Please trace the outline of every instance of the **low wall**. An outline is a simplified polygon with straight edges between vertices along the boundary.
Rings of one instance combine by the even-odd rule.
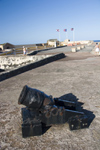
[[[10,69],[14,69],[14,68],[22,66],[27,64],[41,60],[45,58],[50,57],[50,55],[45,55],[31,56],[25,56],[21,55],[23,56],[0,56],[0,69],[9,70]]]
[[[32,63],[32,62],[27,64],[20,67],[15,68],[11,70],[2,72],[0,74],[0,81],[2,81],[9,78],[22,73],[35,68],[38,67],[39,67],[46,64],[54,61],[65,57],[65,54],[64,53],[60,53],[55,55],[49,56],[48,57],[37,61]]]

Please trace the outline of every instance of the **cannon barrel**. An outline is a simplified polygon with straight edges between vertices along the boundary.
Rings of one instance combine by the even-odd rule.
[[[22,90],[19,97],[18,102],[18,104],[22,104],[26,106],[26,108],[22,108],[22,116],[23,120],[22,129],[22,133],[23,137],[33,136],[42,134],[42,126],[45,125],[45,127],[48,126],[50,126],[54,124],[61,124],[67,122],[69,123],[69,126],[71,130],[84,128],[88,127],[88,119],[86,115],[82,112],[76,111],[76,103],[71,101],[63,100],[58,98],[54,98],[51,96],[46,95],[45,93],[39,90],[32,88],[31,88],[26,85],[25,85]]]
[[[18,100],[18,104],[22,104],[26,106],[30,109],[37,110],[43,109],[46,105],[52,105],[54,102],[52,96],[49,96],[47,95],[43,92],[39,90],[32,88],[31,88],[26,85],[25,85],[22,90]]]
[[[43,92],[39,90],[32,88],[31,88],[26,85],[25,85],[22,90],[21,92],[18,100],[18,104],[22,104],[26,106],[30,109],[36,110],[45,109],[43,108],[47,106],[47,105],[51,106],[49,105],[54,105],[61,106],[67,109],[75,110],[76,108],[76,103],[71,101],[59,99],[60,98],[53,98],[51,95],[49,96]]]

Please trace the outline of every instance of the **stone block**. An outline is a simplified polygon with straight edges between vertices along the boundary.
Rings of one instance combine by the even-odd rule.
[[[85,48],[85,46],[83,45],[81,45],[81,49]]]
[[[82,48],[79,46],[78,45],[77,50],[80,50]]]
[[[73,49],[72,47],[72,52],[76,52],[77,51],[75,47]]]

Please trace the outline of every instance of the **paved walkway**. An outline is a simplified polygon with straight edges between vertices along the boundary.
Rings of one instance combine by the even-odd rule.
[[[38,54],[45,54],[58,53],[63,53],[61,52],[66,53],[73,51],[72,50],[71,51],[72,47],[78,47],[82,45],[77,45],[79,46],[71,46],[58,48],[54,48],[49,50],[40,50]],[[94,44],[87,46],[89,45],[85,45],[85,48],[82,49],[77,51],[77,53],[82,52],[91,52],[93,49],[95,44],[93,43]]]
[[[76,53],[73,53],[74,60],[70,59],[69,62],[67,58],[56,61],[26,72],[6,80],[0,82],[0,150],[29,150],[100,150],[100,57],[86,57],[86,53],[82,53],[81,57],[84,56],[84,59],[77,59]],[[18,105],[18,98],[22,89],[24,85],[27,85],[45,92],[46,94],[51,95],[55,97],[61,97],[65,99],[71,100],[76,99],[81,102],[79,107],[83,107],[83,110],[89,118],[90,125],[89,128],[75,131],[70,131],[67,123],[60,125],[55,125],[50,128],[46,133],[41,136],[32,137],[23,139],[21,135],[21,108],[25,106]],[[87,53],[89,55],[91,53]]]

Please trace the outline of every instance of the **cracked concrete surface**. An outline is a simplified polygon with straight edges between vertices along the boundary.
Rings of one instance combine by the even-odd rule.
[[[85,59],[79,59],[75,57],[76,53],[72,56],[77,59],[73,59],[62,59],[45,65],[21,74],[0,82],[0,150],[23,150],[21,149],[28,150],[100,150],[100,57],[94,57],[96,56],[88,57],[83,56],[87,54],[81,54]],[[22,121],[21,114],[21,108],[25,106],[21,105],[18,105],[18,98],[22,89],[24,85],[27,85],[45,92],[45,93],[49,95],[53,95],[53,97],[59,97],[70,100],[76,99],[82,103],[83,110],[85,114],[89,117],[90,124],[89,128],[84,129],[80,130],[70,131],[67,123],[60,125],[54,125],[46,131],[43,135],[39,136],[32,137],[26,138],[22,138],[21,131],[21,125]]]

